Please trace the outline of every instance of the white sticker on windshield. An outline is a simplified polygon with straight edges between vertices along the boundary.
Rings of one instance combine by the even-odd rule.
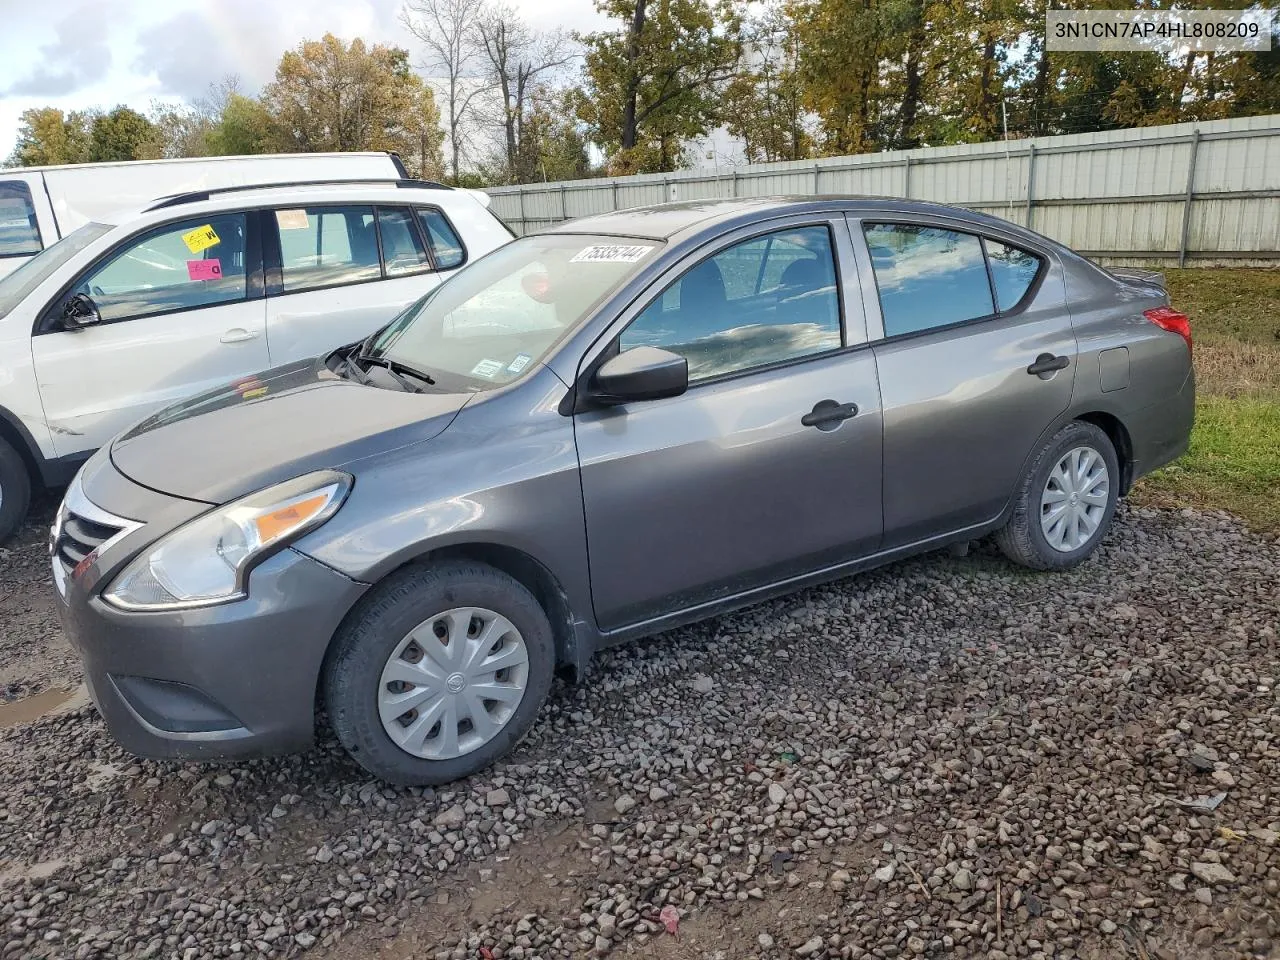
[[[637,262],[655,248],[645,245],[618,245],[596,245],[588,246],[571,258],[570,262],[590,262],[633,263]]]
[[[502,370],[503,366],[501,360],[488,359],[486,358],[477,363],[471,370],[471,375],[486,378],[492,378]]]
[[[519,354],[510,362],[506,368],[507,372],[514,373],[518,373],[522,371],[532,359],[531,355],[523,354]]]

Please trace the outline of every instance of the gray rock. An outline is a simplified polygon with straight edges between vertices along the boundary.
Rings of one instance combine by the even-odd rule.
[[[1203,882],[1209,884],[1230,884],[1236,882],[1236,876],[1228,869],[1219,863],[1192,862],[1190,866],[1191,873]]]

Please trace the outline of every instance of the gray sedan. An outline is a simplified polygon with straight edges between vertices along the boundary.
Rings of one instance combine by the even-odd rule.
[[[143,421],[89,460],[69,490],[52,531],[53,569],[67,633],[83,657],[94,700],[120,743],[142,755],[211,760],[307,747],[318,702],[351,756],[375,775],[400,784],[440,783],[468,774],[504,755],[531,727],[558,667],[582,675],[594,650],[899,558],[992,535],[1010,560],[1037,570],[1065,570],[1088,558],[1105,536],[1118,500],[1137,478],[1186,450],[1195,407],[1190,329],[1154,274],[1103,269],[1054,242],[998,219],[927,203],[825,197],[671,204],[578,220],[510,243],[469,266],[366,341],[196,397]]]

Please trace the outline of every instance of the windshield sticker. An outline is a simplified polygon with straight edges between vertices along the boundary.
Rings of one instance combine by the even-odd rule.
[[[525,368],[532,359],[531,355],[522,354],[518,354],[505,369],[510,373],[519,373]]]
[[[181,236],[190,253],[199,253],[220,243],[220,239],[213,227],[207,223]]]
[[[308,215],[305,209],[289,209],[276,211],[277,226],[282,230],[309,229]]]
[[[620,263],[636,263],[655,248],[645,245],[593,245],[585,248],[571,258],[569,262],[597,262]]]
[[[220,260],[216,259],[190,260],[186,262],[189,279],[193,281],[204,281],[222,279]]]
[[[503,365],[501,360],[487,359],[483,359],[474,366],[471,371],[471,375],[490,379],[502,371]]]

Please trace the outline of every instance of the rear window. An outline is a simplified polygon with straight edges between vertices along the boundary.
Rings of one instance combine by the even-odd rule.
[[[30,188],[24,181],[0,181],[0,257],[33,255],[40,252],[43,247]]]

